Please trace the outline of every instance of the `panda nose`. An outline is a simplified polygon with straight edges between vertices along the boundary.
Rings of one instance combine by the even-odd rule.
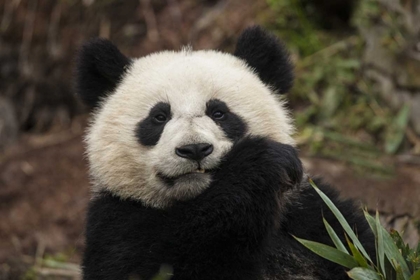
[[[181,157],[191,159],[196,161],[200,161],[213,152],[213,145],[206,143],[200,143],[196,144],[191,144],[182,146],[175,149],[176,154]]]

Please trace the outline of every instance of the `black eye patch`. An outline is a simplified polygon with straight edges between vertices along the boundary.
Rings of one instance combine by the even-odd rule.
[[[138,123],[137,127],[135,131],[137,139],[142,145],[147,146],[153,146],[157,144],[160,138],[166,124],[172,117],[171,112],[171,108],[169,104],[163,102],[159,102],[150,110],[149,115],[145,119]]]
[[[222,101],[217,99],[213,99],[208,101],[206,105],[206,115],[210,117],[216,124],[220,126],[228,138],[235,142],[245,135],[247,130],[247,126],[241,117],[237,115],[230,111],[227,105]]]

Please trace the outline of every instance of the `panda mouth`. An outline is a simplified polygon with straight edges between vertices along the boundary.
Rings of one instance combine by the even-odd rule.
[[[206,173],[206,170],[204,169],[198,169],[192,172],[193,173]]]
[[[177,180],[184,178],[195,176],[200,176],[201,174],[205,174],[210,173],[213,171],[209,169],[203,169],[199,168],[199,169],[179,175],[173,177],[169,177],[160,173],[157,174],[160,179],[165,182],[165,184],[169,186],[173,186]]]

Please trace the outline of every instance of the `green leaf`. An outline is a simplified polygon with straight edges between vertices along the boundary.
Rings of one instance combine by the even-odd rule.
[[[420,270],[418,270],[411,276],[410,280],[420,280]]]
[[[348,68],[360,68],[361,64],[361,61],[357,59],[348,59],[344,60],[341,60],[337,62],[337,66],[339,67]]]
[[[367,221],[375,237],[375,252],[378,252],[378,235],[377,231],[376,222],[374,218],[368,213],[367,209],[365,209],[363,210],[365,218]],[[379,261],[379,257],[377,253],[376,255],[376,262],[378,265]]]
[[[345,253],[349,254],[347,250],[342,242],[334,230],[330,225],[324,217],[323,220],[323,221],[329,235],[337,249]]]
[[[322,99],[321,106],[321,110],[320,114],[323,119],[327,119],[331,117],[336,111],[339,106],[340,103],[343,95],[338,92],[337,91],[337,87],[331,86],[326,89]]]
[[[359,280],[382,280],[381,276],[374,271],[371,270],[366,268],[358,267],[356,267],[354,268],[348,272],[347,271],[348,276],[352,279]]]
[[[387,274],[387,278],[390,279],[395,279],[397,278],[396,274],[397,276],[395,269],[394,269],[392,264],[391,263],[388,259],[389,258],[385,258],[385,270]]]
[[[377,236],[377,228],[375,219],[371,216],[370,215],[365,209],[364,212],[363,210],[366,219],[371,229],[375,236],[376,238]]]
[[[387,130],[385,142],[385,151],[390,154],[394,154],[398,149],[404,139],[405,129],[407,125],[409,118],[409,106],[405,105],[399,112],[397,116],[394,120],[390,125],[388,130]]]
[[[357,262],[358,262],[360,266],[365,268],[369,268],[369,266],[366,260],[360,252],[348,238],[347,235],[345,237],[353,256]]]
[[[380,270],[386,279],[385,259],[384,244],[383,232],[380,230],[381,224],[379,218],[379,213],[380,212],[376,211],[376,218],[375,223],[376,221],[377,237],[377,253],[379,261],[378,266],[379,264]]]
[[[384,246],[384,251],[386,256],[389,260],[393,266],[397,273],[397,277],[398,279],[400,274],[404,277],[400,279],[410,280],[409,279],[411,274],[408,267],[406,262],[401,253],[388,232],[383,227],[382,225],[379,225],[378,228],[382,233]]]
[[[171,266],[166,265],[162,265],[159,270],[158,274],[153,277],[152,280],[167,280],[171,279],[173,275],[173,271]]]
[[[350,255],[343,252],[333,247],[327,245],[312,241],[301,239],[293,236],[295,239],[307,248],[318,255],[326,259],[350,269],[359,265],[354,258]]]
[[[413,252],[414,254],[414,251],[410,250],[409,246],[405,244],[402,238],[398,232],[398,231],[391,229],[390,234],[395,243],[398,248],[402,253],[403,256],[406,256],[410,254],[410,252]]]
[[[374,233],[378,240],[377,252],[379,252],[379,237],[381,234],[382,242],[382,248],[385,255],[393,267],[397,274],[397,279],[404,279],[408,280],[410,276],[410,272],[406,263],[397,246],[394,242],[390,234],[386,230],[380,223],[378,219],[376,220],[372,217],[365,211],[364,211],[366,219],[371,227]],[[379,259],[380,257],[378,256],[379,262],[383,265],[382,270],[384,274],[386,270],[384,264],[385,260],[382,264],[382,260]]]
[[[309,181],[311,185],[321,197],[333,213],[338,220],[345,231],[352,241],[353,243],[360,251],[365,257],[365,258],[371,262],[373,261],[371,259],[353,231],[348,223],[344,217],[338,209],[333,203],[315,184],[312,180],[313,179],[309,179]]]
[[[397,262],[393,259],[391,259],[391,262],[394,268],[395,268],[396,274],[396,279],[399,280],[409,280],[407,277],[406,279],[404,275],[403,274],[402,269],[398,262]]]

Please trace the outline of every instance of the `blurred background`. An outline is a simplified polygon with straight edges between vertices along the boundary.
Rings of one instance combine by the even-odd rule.
[[[344,197],[356,197],[371,211],[379,210],[385,225],[403,232],[405,240],[415,246],[419,240],[420,217],[420,0],[170,0],[0,0],[0,279],[78,279],[78,265],[83,247],[84,216],[89,197],[89,183],[83,143],[83,134],[89,115],[74,94],[72,78],[75,52],[86,39],[97,36],[108,38],[128,56],[141,56],[156,51],[170,49],[177,50],[189,43],[195,49],[216,49],[232,53],[237,37],[244,28],[257,23],[277,34],[288,46],[296,68],[295,86],[287,97],[298,129],[296,134],[303,162],[312,175],[321,175],[340,190]]]

